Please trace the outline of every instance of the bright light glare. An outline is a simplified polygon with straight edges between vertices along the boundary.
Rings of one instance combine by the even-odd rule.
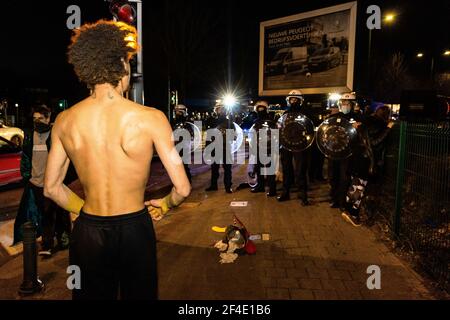
[[[417,56],[418,57],[420,58],[423,57],[423,53],[418,53]]]
[[[446,50],[444,53],[444,55],[450,55],[450,50]]]
[[[229,94],[225,96],[223,100],[224,102],[225,107],[230,108],[231,108],[235,105],[237,101],[235,97],[232,95]]]
[[[395,16],[393,14],[389,14],[385,16],[385,21],[388,22],[392,22],[394,20]]]

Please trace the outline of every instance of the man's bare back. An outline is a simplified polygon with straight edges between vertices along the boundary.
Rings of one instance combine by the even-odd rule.
[[[57,128],[63,146],[76,169],[85,194],[84,212],[102,215],[114,215],[137,211],[143,208],[145,187],[148,179],[150,164],[153,153],[153,142],[152,131],[148,126],[155,125],[158,110],[143,107],[126,100],[119,101],[106,99],[98,102],[98,99],[88,98],[67,111],[58,119]]]
[[[176,163],[177,158],[171,158],[174,154],[173,143],[171,139],[171,128],[164,114],[159,110],[142,106],[116,95],[110,96],[106,94],[87,98],[59,115],[54,125],[52,135],[53,141],[60,141],[63,149],[74,165],[85,193],[84,212],[102,216],[113,216],[141,210],[144,206],[144,191],[149,177],[150,167],[154,145],[175,187],[185,185],[183,175],[176,174],[184,170],[181,163]]]

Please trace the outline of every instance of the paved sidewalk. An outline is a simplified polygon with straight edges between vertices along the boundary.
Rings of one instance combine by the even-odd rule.
[[[425,287],[421,278],[399,259],[365,227],[355,228],[342,219],[338,210],[329,208],[326,202],[326,185],[313,185],[312,198],[314,205],[303,208],[297,198],[280,204],[273,198],[266,198],[265,194],[252,194],[247,188],[231,194],[226,194],[221,187],[218,192],[208,193],[203,191],[209,182],[209,171],[194,178],[193,193],[187,202],[173,211],[164,219],[154,224],[158,240],[159,293],[160,299],[319,299],[434,299]],[[241,256],[232,264],[220,264],[219,252],[211,246],[223,236],[212,231],[211,226],[225,226],[233,223],[234,212],[252,233],[270,233],[270,241],[256,241],[257,253],[253,256]],[[39,273],[46,285],[46,292],[29,298],[36,299],[70,299],[70,292],[64,287],[67,276],[65,269],[68,263],[67,252],[59,252],[51,260],[39,260]],[[22,262],[20,256],[0,267],[0,299],[18,299],[17,290],[21,282]],[[365,272],[370,265],[378,265],[381,269],[381,290],[369,290],[365,284],[369,275]],[[234,187],[244,181],[245,167],[234,167]],[[230,201],[248,201],[248,207],[230,207]]]

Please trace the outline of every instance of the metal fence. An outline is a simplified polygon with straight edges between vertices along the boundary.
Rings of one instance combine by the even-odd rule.
[[[409,123],[404,121],[394,127],[386,144],[382,181],[375,185],[375,190],[369,198],[366,205],[371,213],[375,213],[375,219],[384,219],[396,240],[406,243],[419,257],[418,261],[422,268],[434,278],[444,290],[450,291],[450,221],[449,217],[450,207],[450,127],[448,123]]]

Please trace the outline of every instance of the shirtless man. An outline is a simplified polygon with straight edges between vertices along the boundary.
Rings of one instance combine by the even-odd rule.
[[[45,176],[44,194],[63,208],[79,215],[74,224],[70,248],[70,265],[79,266],[81,273],[81,289],[73,289],[73,299],[117,299],[120,287],[120,299],[157,299],[156,244],[152,220],[148,212],[154,217],[161,216],[173,207],[178,205],[189,195],[191,188],[182,163],[173,143],[171,126],[163,113],[155,109],[136,104],[124,98],[123,93],[128,89],[130,77],[130,59],[136,51],[136,29],[125,24],[99,20],[96,24],[83,25],[74,35],[68,53],[69,60],[80,80],[86,83],[91,90],[91,96],[58,115],[52,133],[52,148],[49,154]],[[162,199],[154,200],[144,203],[144,192],[149,176],[154,146],[174,185],[171,193]],[[84,191],[85,199],[81,199],[62,183],[70,161],[74,164]]]

